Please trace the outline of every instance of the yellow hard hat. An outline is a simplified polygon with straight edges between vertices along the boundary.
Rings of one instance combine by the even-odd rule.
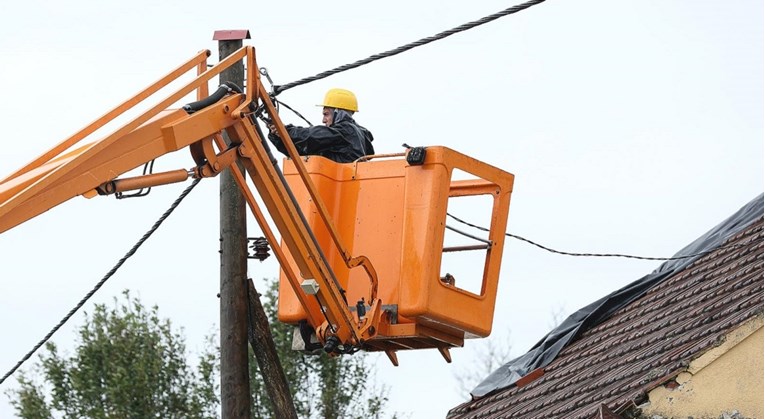
[[[319,106],[342,109],[354,112],[358,112],[358,106],[356,97],[354,93],[348,90],[338,88],[334,88],[329,90],[326,94],[323,103]]]

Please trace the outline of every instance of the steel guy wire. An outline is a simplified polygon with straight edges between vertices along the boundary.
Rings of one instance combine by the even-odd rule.
[[[23,358],[0,379],[0,385],[16,371],[25,362],[63,326],[104,284],[125,263],[127,259],[134,255],[138,249],[159,227],[199,182],[202,178],[196,178],[190,186],[186,188],[167,210],[141,238],[94,287],[81,299],[79,303],[66,314],[57,325],[52,328],[45,337],[38,342]]]

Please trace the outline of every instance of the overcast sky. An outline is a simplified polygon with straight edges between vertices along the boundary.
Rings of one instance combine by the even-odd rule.
[[[445,145],[516,175],[508,231],[562,251],[603,252],[668,257],[763,192],[763,1],[595,0],[569,1],[551,0],[521,12],[409,52],[285,92],[279,98],[319,124],[318,104],[327,88],[342,87],[356,91],[362,109],[355,119],[374,133],[377,152],[401,152],[401,145]],[[250,29],[258,60],[280,85],[405,44],[509,7],[512,3],[498,1],[380,2],[230,2],[222,6],[196,0],[111,2],[26,0],[0,4],[0,121],[3,127],[0,178],[11,173],[204,48],[218,55],[212,32],[221,29]],[[154,190],[146,199],[118,201],[111,198],[76,198],[0,236],[0,375],[7,371],[74,306],[153,224],[187,185],[176,185]],[[507,239],[492,337],[452,351],[454,362],[447,365],[435,350],[399,354],[401,366],[394,369],[384,357],[377,357],[377,382],[390,387],[390,411],[411,418],[437,418],[467,398],[455,377],[483,368],[480,353],[490,341],[516,356],[525,352],[560,318],[655,269],[661,262],[570,257],[553,254],[513,239]],[[191,358],[201,350],[205,336],[216,332],[219,316],[218,179],[204,180],[158,231],[88,303],[107,302],[128,288],[184,330]],[[71,350],[81,312],[51,339],[65,350]],[[249,264],[251,278],[277,277],[276,261]],[[192,166],[185,154],[154,166],[159,171]],[[489,222],[468,209],[456,215],[480,225]],[[12,414],[7,398],[0,394],[0,418]],[[285,110],[284,121],[302,122]],[[249,235],[260,235],[251,218]],[[9,379],[0,392],[17,385]]]

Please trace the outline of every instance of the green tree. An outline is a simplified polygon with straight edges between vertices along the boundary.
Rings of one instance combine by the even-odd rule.
[[[39,385],[24,372],[18,377],[19,388],[7,392],[18,415],[23,418],[49,418],[55,416],[69,418],[217,418],[218,399],[212,382],[214,374],[213,357],[207,354],[201,358],[196,373],[186,362],[185,344],[182,336],[173,330],[169,320],[160,320],[157,307],[147,311],[137,297],[133,298],[125,290],[123,302],[114,297],[114,307],[108,308],[104,305],[96,305],[91,316],[86,313],[85,323],[80,327],[74,356],[69,357],[60,355],[56,344],[48,343],[36,369],[41,371],[47,386]]]
[[[211,336],[195,371],[186,362],[185,343],[181,334],[173,331],[169,320],[160,320],[157,306],[147,311],[139,300],[124,291],[124,302],[114,298],[114,307],[109,309],[104,305],[96,305],[92,315],[86,314],[73,357],[61,356],[55,344],[49,342],[35,369],[44,379],[44,384],[37,384],[26,371],[18,375],[19,388],[7,392],[18,415],[26,419],[61,417],[70,418],[218,418],[220,409],[219,349]],[[325,354],[309,356],[291,349],[293,327],[277,321],[277,281],[270,281],[263,302],[280,359],[300,418],[382,418],[387,400],[387,388],[378,386],[374,376],[375,370],[364,353],[331,358]],[[273,407],[268,397],[255,357],[250,355],[250,376],[254,418],[274,418]]]

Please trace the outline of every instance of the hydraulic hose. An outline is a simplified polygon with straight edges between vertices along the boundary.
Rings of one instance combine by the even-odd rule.
[[[197,111],[201,110],[217,102],[230,93],[242,93],[242,90],[235,84],[231,82],[227,82],[218,87],[218,88],[213,94],[199,101],[189,103],[183,106],[183,108],[188,114],[192,114]]]

